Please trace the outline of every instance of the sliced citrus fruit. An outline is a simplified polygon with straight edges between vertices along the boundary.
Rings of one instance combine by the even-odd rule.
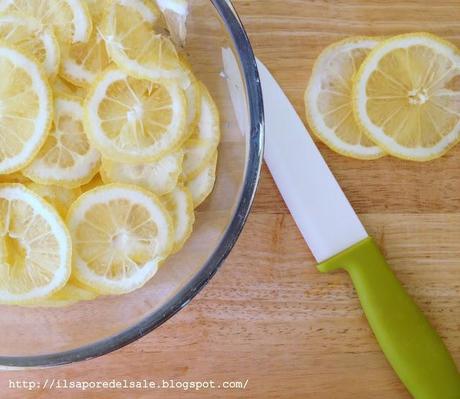
[[[90,290],[74,279],[71,278],[64,287],[59,290],[50,296],[42,299],[36,300],[32,303],[26,305],[29,307],[42,307],[57,308],[62,307],[69,306],[82,301],[88,301],[96,299],[99,295],[95,292]]]
[[[165,18],[166,23],[171,36],[175,44],[182,47],[185,45],[186,37],[187,33],[186,28],[186,22],[189,11],[188,8],[188,0],[157,0],[158,5]]]
[[[460,71],[458,64],[460,51],[450,43],[433,35],[425,33],[413,33],[394,37],[383,42],[372,51],[361,66],[357,75],[354,90],[354,109],[356,118],[369,136],[390,154],[405,159],[423,161],[434,159],[442,155],[458,141],[460,136]]]
[[[85,127],[91,141],[105,157],[116,161],[136,163],[155,161],[179,145],[183,140],[185,134],[186,102],[184,92],[176,83],[157,83],[130,77],[123,71],[116,69],[108,69],[97,81],[90,91],[85,106]]]
[[[0,0],[0,14],[7,15],[15,14],[21,17],[27,16],[36,18],[40,22],[43,27],[53,27],[56,33],[58,39],[62,45],[66,43],[77,42],[84,42],[88,40],[92,29],[92,24],[90,15],[87,7],[83,0]]]
[[[74,43],[70,48],[65,59],[62,64],[60,73],[65,79],[78,86],[86,87],[94,82],[98,74],[102,72],[110,63],[110,59],[107,53],[104,39],[101,31],[99,27],[104,11],[110,4],[110,0],[92,0],[87,2],[91,14],[93,19],[93,28],[92,33],[88,41],[79,43]]]
[[[197,176],[206,166],[215,153],[220,140],[220,127],[219,114],[215,103],[206,87],[201,83],[199,83],[201,93],[199,117],[197,127],[184,146],[185,154],[183,168],[183,173],[185,180],[190,180]]]
[[[186,185],[190,192],[192,197],[194,208],[197,208],[200,204],[204,202],[211,193],[214,187],[216,176],[216,171],[217,159],[218,155],[216,150],[212,158],[198,176],[187,182],[187,185]]]
[[[173,240],[173,224],[170,216],[156,196],[146,190],[131,185],[111,184],[94,189],[83,194],[71,207],[67,218],[67,222],[72,237],[74,250],[73,273],[79,281],[102,294],[119,294],[129,292],[142,286],[156,273],[159,265],[171,252]]]
[[[53,127],[45,143],[33,161],[21,172],[26,176],[37,183],[58,185],[70,188],[77,187],[90,181],[98,171],[100,163],[100,155],[98,151],[90,146],[83,128],[83,107],[77,98],[59,96],[55,100],[55,111]]]
[[[156,32],[155,28],[161,20],[161,13],[154,3],[143,0],[113,0],[112,4],[108,9],[101,26],[108,53],[117,66],[136,78],[143,79],[160,80],[169,79],[187,82],[187,77],[180,65],[179,57],[172,41],[167,37]]]
[[[45,185],[32,182],[30,183],[26,183],[26,186],[44,199],[52,205],[57,210],[61,217],[65,218],[68,210],[74,201],[80,196],[82,192],[80,188],[75,188],[71,189],[59,186],[51,185]]]
[[[333,150],[343,155],[359,159],[374,159],[384,156],[384,151],[366,136],[363,130],[355,120],[352,107],[352,88],[353,80],[359,67],[367,55],[379,42],[377,38],[363,37],[352,37],[333,44],[326,48],[316,60],[308,86],[305,93],[305,103],[308,123],[316,136]]]
[[[50,295],[65,285],[70,275],[71,251],[70,237],[65,226],[57,212],[39,196],[20,184],[1,184],[0,192],[0,303],[22,303],[45,297]]]
[[[121,163],[105,159],[102,160],[101,174],[102,178],[105,183],[122,183],[135,184],[153,192],[157,195],[161,196],[170,192],[174,189],[177,184],[180,175],[182,171],[182,164],[184,155],[182,150],[178,150],[163,157],[156,162],[139,164],[131,164]]]
[[[31,182],[31,180],[26,177],[20,172],[13,172],[15,173],[7,174],[1,174],[0,177],[0,183],[16,183],[27,184]]]
[[[0,74],[2,78],[0,85],[0,173],[11,173],[22,168],[32,160],[44,142],[51,125],[52,117],[52,102],[50,89],[43,71],[35,61],[14,48],[4,45],[0,45]]]
[[[100,174],[101,173],[97,173],[94,177],[90,182],[86,184],[81,186],[80,188],[82,192],[83,193],[84,193],[93,189],[100,186],[104,185],[104,183]]]
[[[81,87],[76,86],[69,82],[58,76],[57,76],[52,84],[53,93],[57,96],[61,95],[68,96],[76,97],[81,100],[81,101],[85,99],[87,94],[87,90]]]
[[[27,17],[20,17],[17,15],[0,15],[0,40],[15,47],[23,52],[32,56],[42,65],[48,77],[53,78],[58,72],[60,60],[60,48],[52,29],[42,27],[40,23],[35,18]]]
[[[162,201],[172,217],[174,226],[174,240],[173,253],[178,252],[183,246],[192,233],[193,226],[195,219],[193,200],[192,196],[188,189],[181,185],[177,185],[173,191],[162,197]]]
[[[198,123],[200,115],[201,87],[202,86],[189,68],[183,63],[183,68],[187,74],[189,83],[184,86],[184,90],[187,102],[187,108],[186,127],[190,135],[192,134],[196,127]]]
[[[88,7],[89,12],[93,21],[99,22],[101,21],[106,10],[110,5],[112,1],[113,0],[84,0],[84,1]],[[93,30],[97,27],[93,25]]]

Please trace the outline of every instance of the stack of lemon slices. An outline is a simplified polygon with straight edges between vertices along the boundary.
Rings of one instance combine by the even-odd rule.
[[[0,213],[0,303],[30,306],[61,306],[103,295],[128,293],[144,285],[155,273],[168,256],[180,250],[192,232],[195,210],[213,190],[220,133],[218,109],[205,85],[195,77],[185,56],[177,50],[184,42],[187,4],[182,0],[164,0],[158,5],[152,0],[0,0]]]
[[[460,140],[460,51],[450,42],[428,33],[410,33],[389,38],[359,37],[349,38],[334,44],[325,49],[316,62],[305,95],[307,118],[312,131],[331,148],[341,154],[360,159],[375,159],[387,154],[407,160],[426,161],[435,159],[443,155]]]

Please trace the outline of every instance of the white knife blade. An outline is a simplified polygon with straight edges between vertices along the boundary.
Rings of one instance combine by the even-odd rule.
[[[321,262],[328,259],[368,237],[367,233],[334,177],[294,108],[272,75],[261,61],[257,60],[263,95],[265,114],[265,149],[264,158],[280,192],[302,235],[317,261]]]

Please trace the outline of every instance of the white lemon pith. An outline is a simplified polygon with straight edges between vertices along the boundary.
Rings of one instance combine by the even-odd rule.
[[[48,296],[65,285],[70,275],[71,247],[70,237],[64,224],[55,210],[36,194],[19,184],[1,184],[0,189],[0,211],[1,215],[0,244],[0,303],[18,303],[30,301]]]
[[[52,102],[50,89],[43,71],[36,62],[19,51],[11,47],[0,45],[0,73],[3,78],[0,84],[0,173],[9,173],[19,170],[31,161],[44,142],[50,128],[52,115]]]
[[[83,109],[79,99],[60,96],[55,99],[55,106],[54,123],[50,133],[45,143],[31,164],[24,169],[23,174],[38,183],[60,185],[70,188],[74,188],[89,182],[98,171],[100,160],[100,155],[98,151],[90,146],[86,135],[83,129]]]
[[[176,83],[157,83],[146,80],[129,77],[125,72],[117,69],[110,69],[102,75],[90,92],[85,105],[85,127],[91,141],[107,159],[134,163],[155,161],[180,144],[185,134],[186,102],[184,92]]]
[[[160,263],[170,254],[173,242],[173,227],[171,218],[158,199],[152,193],[134,186],[113,184],[94,189],[85,193],[72,205],[67,218],[67,222],[72,238],[74,253],[74,273],[78,280],[101,293],[126,293],[138,288],[145,284],[156,272]]]
[[[358,71],[354,88],[354,109],[356,118],[369,137],[376,142],[389,153],[400,158],[419,161],[431,160],[442,155],[459,140],[460,130],[460,88],[458,84],[460,53],[452,44],[432,35],[424,33],[399,35],[381,43],[369,55]]]
[[[326,144],[334,150],[341,154],[360,159],[375,159],[384,155],[383,150],[368,138],[362,129],[355,120],[352,107],[352,87],[354,79],[359,67],[371,50],[379,43],[378,39],[367,37],[354,37],[336,43],[326,48],[317,59],[305,95],[305,102],[308,122],[313,132]]]

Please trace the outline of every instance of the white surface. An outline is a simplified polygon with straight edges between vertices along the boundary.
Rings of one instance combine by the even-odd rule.
[[[310,249],[318,262],[322,262],[364,239],[368,236],[363,226],[345,196],[290,102],[264,65],[258,59],[258,66],[262,86],[265,112],[265,151],[264,158],[277,185],[295,221]]]

